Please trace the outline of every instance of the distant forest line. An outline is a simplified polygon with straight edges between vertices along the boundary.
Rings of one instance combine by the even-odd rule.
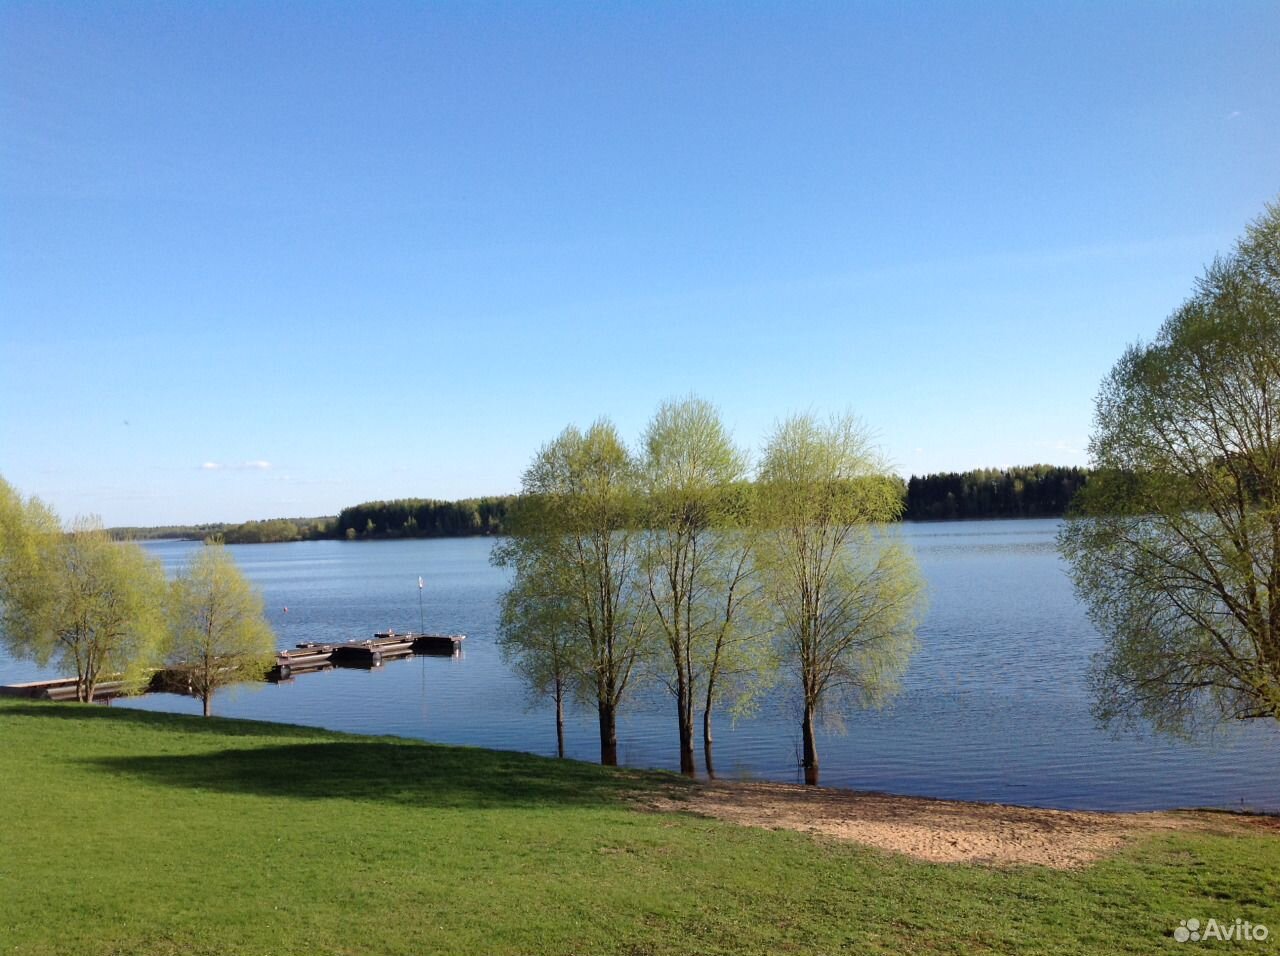
[[[227,544],[276,543],[309,540],[377,540],[403,538],[461,537],[505,534],[508,510],[516,495],[504,495],[449,501],[426,499],[403,499],[367,502],[343,509],[338,516],[266,519],[239,523],[211,523],[185,526],[123,527],[109,529],[116,538],[138,540],[222,538]],[[1034,465],[1005,469],[985,469],[914,476],[902,482],[904,505],[903,520],[914,521],[1049,517],[1063,516],[1075,494],[1089,478],[1088,468]]]

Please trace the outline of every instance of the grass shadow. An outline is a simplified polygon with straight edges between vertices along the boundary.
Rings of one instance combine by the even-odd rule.
[[[224,736],[300,737],[329,737],[330,732],[299,725],[217,717],[201,718],[130,708],[68,702],[46,702],[16,699],[0,699],[0,719],[10,716],[21,717],[35,717],[81,723],[105,721],[128,722],[171,733]]]
[[[0,721],[9,717],[33,717],[79,725],[85,737],[109,733],[110,723],[126,724],[166,735],[189,735],[191,753],[132,753],[81,759],[80,764],[108,773],[130,776],[158,785],[204,791],[319,800],[357,800],[412,807],[511,807],[616,805],[628,795],[660,791],[676,796],[689,786],[687,779],[668,772],[606,767],[572,760],[559,760],[515,752],[432,744],[410,739],[350,735],[302,726],[234,719],[205,718],[95,705],[0,701]],[[135,749],[148,750],[144,741]]]
[[[136,777],[152,784],[227,793],[320,800],[359,800],[411,807],[464,808],[591,806],[619,803],[625,794],[671,787],[678,779],[666,773],[625,770],[616,771],[576,761],[558,761],[517,753],[423,744],[412,741],[373,739],[326,741],[226,749],[210,753],[96,758],[85,762],[104,771]]]

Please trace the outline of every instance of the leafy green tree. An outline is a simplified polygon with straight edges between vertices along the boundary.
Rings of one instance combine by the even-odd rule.
[[[61,533],[55,514],[35,500],[23,502],[9,486],[0,484],[0,601],[4,641],[11,654],[46,665],[51,662],[77,679],[77,699],[91,702],[100,682],[107,678],[123,680],[126,691],[140,689],[161,660],[168,637],[163,614],[166,583],[162,567],[134,543],[113,541],[97,520],[77,519],[69,533]]]
[[[170,585],[169,616],[173,639],[169,657],[171,666],[180,670],[189,684],[191,692],[202,700],[204,717],[210,716],[212,697],[217,690],[232,683],[261,680],[275,658],[276,638],[264,615],[264,603],[260,592],[246,580],[222,542],[206,543]]]
[[[539,451],[523,478],[523,494],[512,520],[511,535],[493,554],[495,564],[515,570],[514,588],[523,588],[529,574],[556,585],[556,606],[545,609],[544,623],[562,620],[575,664],[574,683],[580,695],[594,702],[598,715],[602,764],[617,764],[616,714],[630,687],[646,641],[645,597],[637,579],[637,466],[612,424],[602,419],[583,432],[571,427]],[[529,586],[528,596],[551,593],[544,588]],[[507,640],[518,639],[518,634],[507,633]]]
[[[806,783],[816,785],[820,771],[814,723],[820,716],[836,722],[848,707],[876,705],[894,691],[915,647],[915,629],[923,588],[913,557],[888,523],[897,519],[903,505],[898,482],[880,459],[866,435],[852,417],[835,418],[825,426],[806,413],[781,422],[766,445],[759,473],[760,517],[759,568],[767,601],[773,610],[783,666],[790,670],[798,686],[802,707],[803,761]]]
[[[1059,538],[1077,587],[1106,643],[1092,667],[1096,715],[1104,722],[1145,722],[1167,733],[1188,734],[1204,723],[1227,719],[1280,717],[1280,205],[1272,205],[1248,230],[1234,252],[1209,266],[1190,299],[1169,317],[1152,343],[1130,347],[1101,386],[1090,449],[1095,468]]]
[[[47,664],[51,651],[44,653],[51,624],[48,618],[53,606],[50,596],[53,592],[57,549],[63,536],[57,515],[35,497],[25,500],[4,480],[0,478],[0,639],[15,657],[36,659]]]
[[[564,730],[565,702],[573,693],[581,672],[580,663],[575,657],[580,645],[574,640],[573,607],[568,597],[573,592],[564,568],[534,549],[513,549],[501,559],[515,570],[512,586],[502,596],[499,643],[503,658],[522,679],[534,697],[551,697],[555,708],[557,751],[559,757],[565,757]]]
[[[107,675],[120,678],[128,690],[140,690],[162,659],[168,636],[163,613],[166,583],[162,566],[134,543],[112,541],[96,518],[77,520],[57,548],[50,632],[55,658],[65,673],[76,673],[80,700],[92,701],[97,683]]]
[[[715,553],[706,568],[707,577],[715,584],[707,589],[706,606],[712,610],[716,622],[709,629],[709,647],[701,649],[706,656],[703,686],[703,744],[705,768],[709,777],[715,777],[713,750],[713,710],[723,704],[735,718],[753,712],[762,692],[775,683],[778,667],[768,607],[757,570],[756,557],[758,533],[754,488],[741,482],[729,492],[720,512]]]
[[[750,635],[763,633],[744,626],[743,609],[755,586],[750,555],[749,523],[743,521],[741,486],[747,471],[746,455],[734,445],[714,406],[695,397],[662,405],[644,433],[643,485],[647,523],[641,567],[656,624],[668,654],[659,674],[676,701],[681,772],[694,774],[694,729],[697,703],[703,703],[704,752],[709,774],[714,772],[712,756],[712,708],[727,685],[720,680],[742,660]],[[758,687],[758,680],[734,684],[740,692]],[[759,654],[755,668],[759,673],[767,657]]]

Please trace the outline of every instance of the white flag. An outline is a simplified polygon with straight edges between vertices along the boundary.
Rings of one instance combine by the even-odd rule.
[[[419,575],[418,582],[418,586],[421,591],[424,586],[423,578]]]

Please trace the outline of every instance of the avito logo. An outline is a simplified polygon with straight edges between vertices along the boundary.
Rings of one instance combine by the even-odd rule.
[[[1172,934],[1177,942],[1203,942],[1207,941],[1230,942],[1262,942],[1268,939],[1270,930],[1264,925],[1251,923],[1237,918],[1234,922],[1220,923],[1215,919],[1211,918],[1203,924],[1199,919],[1193,918],[1182,921]]]

